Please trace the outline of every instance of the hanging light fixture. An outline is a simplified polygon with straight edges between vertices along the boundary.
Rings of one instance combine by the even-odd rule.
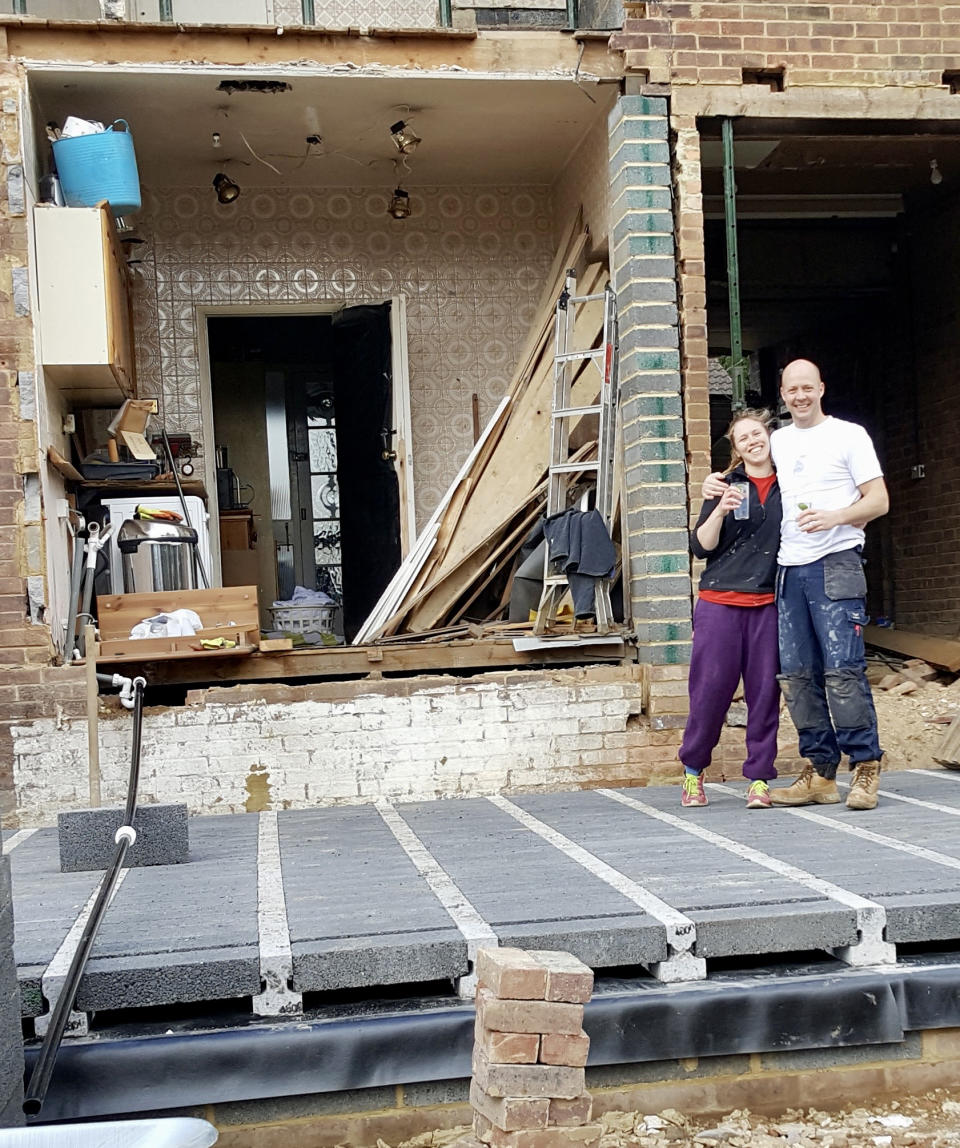
[[[392,217],[399,220],[409,217],[411,213],[411,206],[409,193],[399,186],[395,188],[388,207],[388,214]]]
[[[218,201],[222,204],[228,204],[232,203],[239,197],[241,190],[238,184],[225,174],[221,172],[216,174],[212,182],[212,184],[216,192]]]
[[[412,154],[422,140],[404,120],[400,120],[390,126],[389,131],[397,150],[403,155]]]

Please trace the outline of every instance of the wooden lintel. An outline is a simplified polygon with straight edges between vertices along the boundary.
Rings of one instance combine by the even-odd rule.
[[[177,65],[202,69],[207,66],[272,67],[289,66],[293,74],[317,74],[349,62],[361,75],[364,68],[409,70],[422,76],[437,68],[448,75],[450,69],[502,76],[560,78],[566,73],[609,80],[622,76],[622,56],[607,51],[605,40],[579,42],[561,30],[459,32],[442,29],[414,37],[410,30],[376,30],[374,35],[355,29],[333,31],[309,28],[286,28],[280,37],[274,27],[238,28],[219,26],[152,25],[26,21],[6,18],[0,27],[7,35],[7,58],[81,66]]]
[[[296,650],[286,653],[258,652],[245,657],[212,661],[189,660],[137,664],[151,684],[239,683],[246,681],[287,682],[308,679],[368,676],[371,666],[370,650],[374,649],[383,656],[372,660],[380,674],[411,675],[470,669],[481,671],[555,665],[574,665],[586,663],[622,663],[622,653],[612,654],[602,646],[559,649],[520,653],[514,650],[510,639],[486,639],[427,644],[331,647],[314,650]],[[131,660],[125,659],[125,672],[130,673]],[[101,664],[110,664],[108,658],[100,657]]]

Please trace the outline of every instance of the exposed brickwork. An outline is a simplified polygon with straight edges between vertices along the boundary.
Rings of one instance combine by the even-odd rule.
[[[650,0],[641,18],[628,9],[622,32],[614,37],[613,46],[624,50],[627,68],[644,73],[653,83],[738,85],[744,82],[744,73],[783,72],[783,90],[796,86],[884,87],[941,87],[944,70],[957,69],[960,53],[960,5],[948,3],[927,4],[830,2],[806,4],[785,4],[765,1],[717,0],[703,3]]]
[[[631,608],[637,636],[644,658],[656,663],[684,662],[689,657],[690,609],[686,481],[680,397],[680,356],[677,323],[674,229],[670,190],[671,177],[666,100],[627,95],[620,99],[610,115],[612,274],[618,300],[621,400]]]
[[[956,446],[960,439],[960,391],[956,368],[960,346],[957,310],[960,293],[960,271],[955,260],[938,258],[931,253],[951,250],[960,239],[960,211],[952,201],[940,210],[917,212],[911,220],[909,246],[909,291],[914,332],[912,342],[903,341],[913,358],[887,386],[884,459],[891,495],[889,563],[892,567],[894,594],[887,606],[898,627],[955,637],[960,630],[960,521],[958,517],[960,462]],[[913,479],[912,466],[923,464],[926,477]]]
[[[14,65],[0,63],[0,283],[0,810],[6,823],[13,819],[13,792],[11,722],[59,713],[80,714],[84,696],[82,672],[56,669],[51,664],[53,652],[48,627],[33,623],[28,588],[43,582],[44,560],[42,513],[38,476],[37,404],[34,389],[33,324],[20,292],[14,300],[14,280],[22,285],[28,258],[27,225],[19,119],[21,80]],[[34,594],[34,615],[39,596]]]
[[[600,1128],[591,1124],[592,1100],[585,1090],[585,1065],[590,1040],[582,1030],[583,1006],[592,993],[593,972],[570,954],[558,952],[527,953],[517,948],[479,949],[477,961],[476,1035],[473,1058],[473,1077],[470,1094],[475,1141],[496,1148],[590,1148],[599,1142]],[[529,1063],[493,1063],[485,1053],[491,1037],[502,1034],[537,1036],[540,1055]],[[498,994],[516,987],[529,994],[538,982],[541,987],[538,998],[511,999]],[[543,974],[539,980],[533,975],[538,963]],[[461,1141],[462,1148],[471,1148],[471,1141]]]
[[[337,682],[313,686],[251,685],[191,692],[186,708],[148,708],[145,717],[141,793],[157,802],[186,802],[191,813],[241,812],[253,808],[251,792],[265,793],[269,807],[280,808],[365,802],[380,797],[415,800],[527,790],[639,784],[680,777],[675,754],[681,715],[648,716],[642,712],[642,671],[636,665],[549,672],[490,673],[468,678],[417,678],[378,682]],[[86,721],[52,716],[14,726],[12,751],[20,825],[51,823],[54,811],[87,806]],[[103,804],[122,803],[129,762],[130,715],[113,710],[100,721]]]

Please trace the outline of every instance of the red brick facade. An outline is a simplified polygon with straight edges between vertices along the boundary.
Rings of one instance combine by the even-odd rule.
[[[960,68],[960,4],[850,3],[787,4],[725,0],[701,3],[651,0],[644,4],[627,1],[623,33],[614,37],[613,45],[625,51],[627,68],[646,71],[652,83],[724,85],[766,81],[762,74],[784,70],[783,86],[941,86],[944,72]]]

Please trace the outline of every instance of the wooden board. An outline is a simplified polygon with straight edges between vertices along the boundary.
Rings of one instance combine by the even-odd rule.
[[[864,631],[864,639],[867,644],[889,651],[920,658],[931,664],[955,673],[960,671],[960,640],[945,638],[876,626],[865,626]]]
[[[193,636],[172,638],[168,637],[133,640],[129,638],[104,640],[99,643],[98,660],[150,661],[184,657],[237,656],[249,655],[257,648],[259,630],[244,630],[237,627],[222,626],[218,627],[207,627]],[[235,644],[230,648],[207,650],[200,646],[201,641],[219,639],[220,637]]]
[[[71,481],[83,483],[83,476],[72,464],[51,445],[47,449],[47,458],[50,464],[65,478]]]
[[[548,649],[531,652],[516,652],[509,637],[489,639],[369,646],[346,646],[273,653],[255,651],[243,657],[215,658],[205,655],[183,660],[161,659],[150,673],[150,684],[232,683],[248,681],[295,682],[299,679],[338,678],[370,674],[418,674],[443,673],[455,670],[483,670],[531,667],[542,665],[581,665],[588,662],[622,662],[624,656],[610,647],[598,646]],[[119,659],[129,674],[132,658]],[[98,664],[117,664],[117,658],[101,659]]]
[[[476,480],[448,550],[441,572],[457,564],[503,520],[505,510],[518,508],[540,480],[549,462],[551,409],[554,381],[552,347],[551,353],[545,356],[534,378],[513,405],[507,424],[485,468]],[[578,346],[592,346],[603,323],[603,302],[599,301],[581,305],[577,318]],[[591,368],[579,385],[575,383],[571,391],[571,405],[579,405],[586,401],[582,391],[592,392],[596,387],[596,371]],[[606,275],[597,264],[586,274],[582,290],[591,288]]]
[[[259,612],[256,586],[98,596],[97,602],[98,616],[101,635],[100,658],[107,661],[121,659],[125,661],[218,656],[247,654],[256,649],[259,639]],[[170,638],[130,639],[130,633],[135,625],[147,618],[177,609],[191,609],[200,617],[204,628],[192,637]],[[195,650],[201,640],[223,637],[238,643],[232,650]]]

